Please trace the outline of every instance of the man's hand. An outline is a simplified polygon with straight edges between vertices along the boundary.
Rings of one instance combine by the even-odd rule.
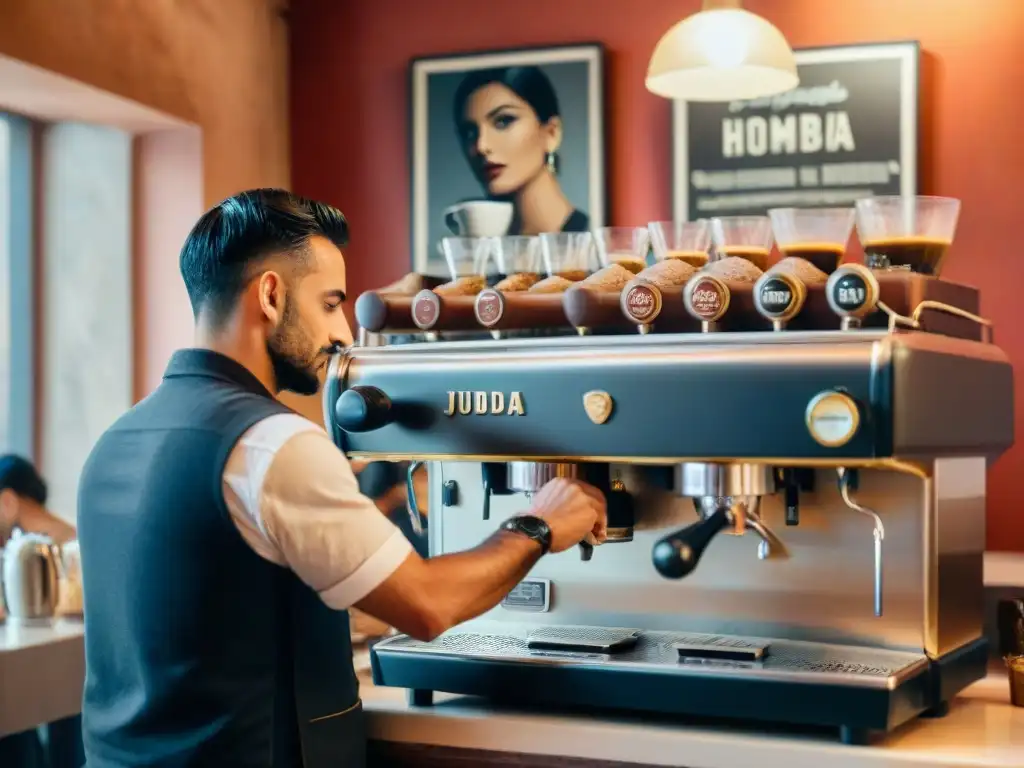
[[[522,536],[499,531],[478,547],[469,551],[438,556],[424,561],[413,551],[393,574],[356,604],[359,609],[418,639],[429,640],[456,625],[490,610],[522,580],[541,555],[541,549],[534,541]],[[555,479],[545,485],[535,497],[530,513],[545,520],[552,532],[552,553],[567,550],[585,539],[592,543],[603,543],[607,534],[607,516],[605,498],[596,488],[575,480]]]
[[[592,534],[593,543],[603,543],[607,535],[607,513],[605,496],[597,489],[583,482],[564,478],[556,478],[549,481],[535,496],[530,513],[545,520],[550,528],[552,535],[551,552],[556,553],[572,548]]]

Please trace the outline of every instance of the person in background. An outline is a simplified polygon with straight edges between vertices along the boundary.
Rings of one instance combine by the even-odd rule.
[[[180,268],[196,320],[194,347],[174,352],[159,387],[110,426],[94,447],[79,478],[78,527],[86,611],[83,731],[89,768],[188,765],[276,768],[364,768],[367,737],[352,656],[348,609],[353,606],[411,636],[427,640],[496,606],[544,554],[569,550],[585,538],[601,543],[607,536],[607,512],[601,491],[579,481],[556,478],[535,495],[529,512],[496,525],[496,532],[472,550],[425,559],[369,498],[360,493],[353,468],[323,428],[295,413],[276,398],[280,391],[315,395],[332,354],[352,340],[342,306],[347,294],[344,248],[349,226],[339,210],[282,190],[260,189],[240,193],[207,210],[188,235],[181,251]]]
[[[15,454],[0,455],[0,544],[5,543],[15,529],[28,533],[45,534],[59,545],[75,539],[76,534],[75,528],[62,520],[46,508],[48,489],[44,480],[31,462]]]
[[[485,189],[489,198],[513,202],[514,214],[507,235],[534,235],[546,232],[587,232],[590,226],[588,215],[575,207],[565,194],[558,179],[560,167],[558,150],[563,140],[563,124],[557,96],[549,78],[535,65],[471,71],[465,76],[456,91],[453,102],[453,120],[462,150],[479,182]]]
[[[46,508],[48,493],[47,484],[32,462],[19,455],[7,454],[0,457],[0,550],[16,531],[47,536],[60,546],[75,539],[76,529]],[[0,738],[0,766],[23,768],[77,768],[85,764],[81,738],[81,718],[77,715],[24,732]]]

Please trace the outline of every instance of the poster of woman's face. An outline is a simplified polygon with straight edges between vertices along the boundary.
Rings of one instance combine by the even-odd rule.
[[[574,46],[417,59],[412,64],[412,234],[413,268],[418,273],[445,276],[447,271],[439,246],[442,238],[451,235],[474,236],[525,235],[562,231],[584,231],[605,225],[605,174],[603,50],[599,45]]]

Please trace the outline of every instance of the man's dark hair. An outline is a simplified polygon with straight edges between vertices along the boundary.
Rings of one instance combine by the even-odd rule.
[[[295,268],[304,267],[310,237],[322,236],[341,248],[348,243],[348,226],[344,215],[333,207],[278,189],[257,189],[242,192],[219,203],[201,217],[188,235],[180,254],[180,267],[195,317],[202,311],[208,312],[213,325],[220,325],[233,309],[238,297],[262,261],[272,255],[284,253],[295,256]]]
[[[45,505],[47,497],[47,485],[32,463],[23,457],[14,454],[0,455],[0,491],[10,490],[20,497],[34,501],[41,505]]]

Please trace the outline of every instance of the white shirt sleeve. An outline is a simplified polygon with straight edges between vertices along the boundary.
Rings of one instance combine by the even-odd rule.
[[[281,414],[267,418],[249,429],[232,451],[225,468],[223,484],[227,509],[243,538],[255,552],[268,561],[290,568],[331,607],[342,611],[352,606],[386,580],[412,552],[412,547],[401,531],[381,513],[372,501],[359,492],[357,481],[345,455],[335,447],[324,430],[298,414]]]

